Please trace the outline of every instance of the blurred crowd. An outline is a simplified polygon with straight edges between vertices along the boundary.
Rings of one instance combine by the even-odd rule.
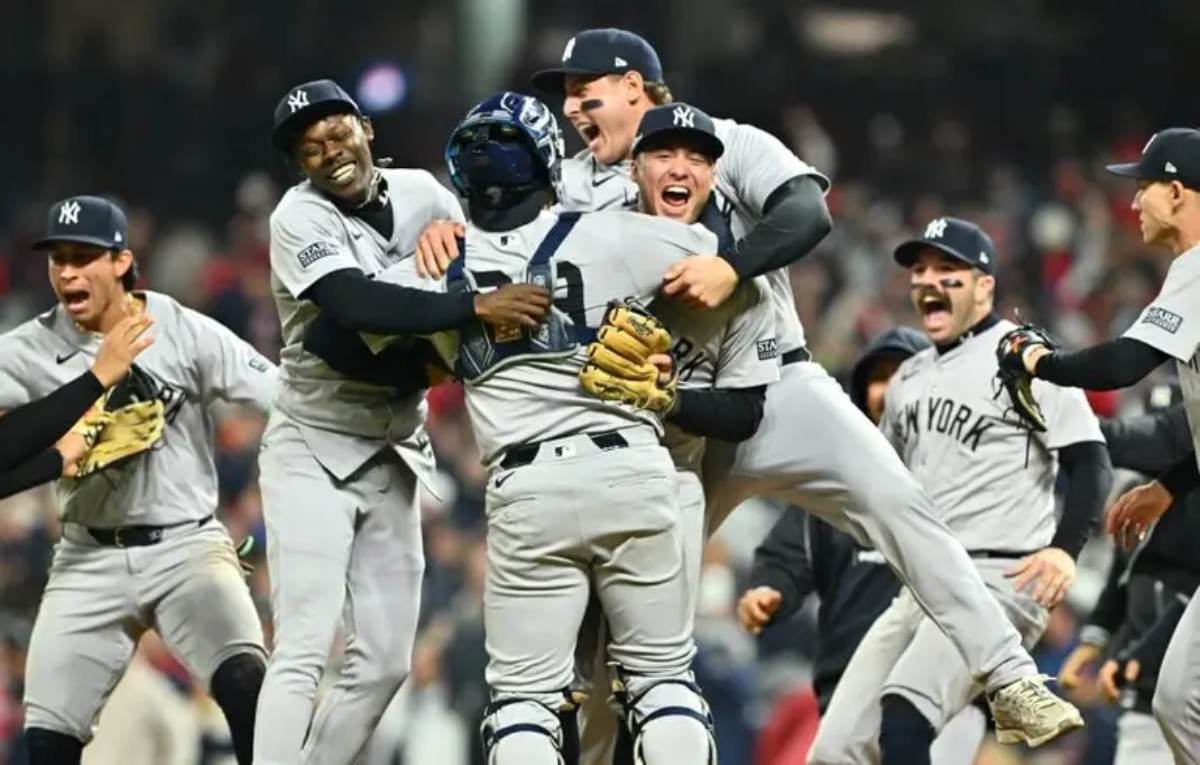
[[[797,303],[815,357],[835,373],[846,371],[872,335],[899,323],[915,324],[905,273],[890,257],[892,246],[944,212],[977,221],[991,234],[1001,255],[998,273],[1001,313],[1044,323],[1068,347],[1088,344],[1124,331],[1156,290],[1168,257],[1141,247],[1130,183],[1103,176],[1103,162],[1136,158],[1159,116],[1127,112],[1098,129],[1085,127],[1088,114],[1053,105],[1048,80],[1039,109],[999,114],[964,106],[971,119],[932,107],[917,120],[901,109],[863,107],[873,92],[860,91],[856,113],[826,85],[803,97],[791,74],[798,61],[821,64],[786,34],[777,3],[757,2],[753,12],[728,9],[728,33],[705,61],[689,57],[681,32],[652,34],[666,60],[695,67],[672,83],[678,94],[718,113],[762,124],[835,180],[829,199],[836,229],[820,247],[790,270]],[[290,177],[265,146],[270,107],[288,83],[348,71],[359,61],[322,38],[334,12],[315,2],[269,4],[292,14],[282,28],[268,15],[240,11],[242,4],[218,3],[228,13],[192,8],[228,27],[220,34],[198,35],[199,20],[179,10],[167,19],[150,1],[124,4],[110,29],[88,26],[88,2],[46,3],[82,13],[44,40],[41,58],[6,72],[12,102],[29,104],[37,117],[20,140],[2,142],[7,176],[0,184],[0,332],[51,305],[44,260],[29,249],[49,203],[72,193],[115,193],[130,214],[130,242],[146,285],[213,316],[277,360],[280,325],[268,290],[268,215]],[[486,698],[481,600],[484,554],[482,503],[483,475],[458,387],[445,385],[430,391],[429,429],[441,468],[441,498],[426,497],[422,509],[427,567],[413,675],[387,712],[364,760],[365,765],[455,765],[480,762],[476,725]],[[706,551],[697,626],[697,676],[713,704],[723,765],[794,765],[816,726],[816,702],[806,685],[815,636],[811,609],[753,639],[739,629],[733,615],[755,545],[784,508],[753,500],[737,512]],[[225,765],[234,761],[221,715],[174,658],[149,634],[110,703],[83,761],[93,764]],[[24,652],[58,531],[52,495],[45,487],[0,503],[0,764],[21,763],[21,698]],[[222,517],[236,539],[255,536],[257,570],[247,579],[269,633],[268,587],[255,459],[262,421],[232,409],[222,413],[217,433]],[[378,154],[441,173],[441,139],[468,99],[449,89],[416,90],[407,109],[380,118]],[[444,52],[454,29],[445,4],[416,3],[411,23],[391,26],[386,41],[370,15],[338,19],[340,34],[372,46],[408,47],[413,75],[461,66]],[[983,763],[1110,763],[1115,712],[1085,686],[1076,699],[1087,708],[1089,727],[1035,756],[1013,748],[985,750]],[[1101,587],[1111,547],[1098,537],[1084,553],[1078,582],[1035,652],[1043,671],[1053,675],[1077,641],[1078,626]],[[528,5],[555,30],[510,65],[515,78],[559,51],[570,30],[591,23],[661,27],[661,12],[641,3],[613,3],[602,18],[583,18],[544,1]],[[1132,411],[1141,405],[1137,391],[1088,396],[1101,417]],[[154,47],[111,44],[130,27],[166,30]],[[754,98],[729,76],[750,70],[777,93],[774,99]],[[36,24],[34,5],[28,3],[8,28],[15,35]],[[262,118],[220,122],[230,112],[250,112]],[[1003,75],[1032,75],[1028,61]],[[755,50],[753,66],[730,60]],[[701,80],[714,88],[711,100],[699,95]]]

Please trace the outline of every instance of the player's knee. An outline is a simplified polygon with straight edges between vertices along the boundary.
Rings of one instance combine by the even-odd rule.
[[[28,727],[25,732],[30,765],[78,765],[81,761],[83,743],[80,739],[60,732],[38,727]]]
[[[935,731],[932,724],[908,699],[896,694],[886,694],[881,701],[881,723],[879,741],[882,765],[918,765],[930,763],[930,748],[935,737]]]
[[[625,710],[625,722],[632,736],[633,762],[637,765],[662,765],[668,763],[686,762],[701,765],[716,765],[716,750],[712,717],[701,691],[689,673],[681,677],[659,678],[620,673],[623,689],[619,695]]]
[[[566,738],[568,731],[563,724],[563,713],[574,712],[575,708],[568,692],[558,694],[542,694],[536,697],[502,696],[493,701],[487,708],[480,728],[486,765],[576,765],[567,759],[567,755],[578,752],[577,742],[568,745]],[[570,732],[577,734],[572,725]]]
[[[294,693],[315,693],[323,673],[328,652],[328,644],[323,651],[312,645],[308,645],[300,641],[276,640],[267,672]]]

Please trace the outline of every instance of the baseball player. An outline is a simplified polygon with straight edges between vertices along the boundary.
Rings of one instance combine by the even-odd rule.
[[[1106,658],[1097,677],[1105,696],[1123,708],[1117,725],[1116,765],[1172,761],[1172,757],[1163,733],[1153,716],[1151,704],[1163,655],[1176,626],[1200,580],[1200,515],[1195,512],[1200,495],[1189,494],[1178,512],[1166,512],[1132,555],[1114,554],[1106,585],[1080,635],[1081,642],[1064,664],[1059,677],[1064,689],[1079,686],[1084,668]],[[1152,387],[1146,397],[1146,414],[1100,422],[1114,466],[1155,476],[1192,451],[1192,436],[1185,411],[1178,386],[1165,384]]]
[[[716,166],[715,184],[739,240],[720,255],[702,254],[680,261],[664,274],[664,293],[694,305],[717,306],[743,280],[766,274],[775,307],[782,380],[768,388],[762,424],[753,437],[735,446],[711,441],[704,457],[709,526],[715,529],[729,512],[748,496],[770,496],[815,513],[879,551],[914,592],[918,601],[964,656],[973,675],[983,677],[998,725],[1037,741],[1078,717],[1077,710],[1048,691],[1016,632],[951,534],[935,516],[929,499],[886,442],[806,349],[785,266],[808,252],[830,231],[831,223],[822,195],[829,182],[772,136],[754,127],[718,118],[715,129],[726,149]],[[535,84],[566,94],[563,110],[589,147],[564,165],[564,206],[587,205],[587,209],[629,208],[636,203],[636,188],[628,174],[628,158],[642,113],[670,98],[657,54],[645,40],[624,30],[602,29],[581,32],[567,43],[560,68],[537,74]],[[423,235],[417,263],[424,272],[438,274],[454,257],[454,224],[433,225]],[[797,440],[795,433],[817,434]]]
[[[899,592],[900,583],[878,552],[861,547],[849,536],[807,514],[789,512],[782,515],[755,552],[749,587],[738,602],[738,619],[744,629],[756,635],[769,626],[786,620],[799,610],[808,595],[815,593],[819,600],[817,623],[818,640],[814,662],[813,685],[820,711],[824,715],[839,680],[863,636]],[[882,416],[886,390],[899,363],[932,344],[922,333],[907,327],[899,327],[876,336],[852,370],[849,388],[850,398],[877,424]],[[970,703],[944,726],[932,745],[931,761],[943,765],[973,762],[986,728],[984,716],[980,707]]]
[[[264,435],[260,463],[275,640],[261,698],[255,752],[258,765],[352,762],[409,672],[424,567],[418,508],[418,487],[427,483],[434,462],[422,425],[425,408],[420,385],[391,383],[410,355],[406,346],[396,346],[393,359],[380,359],[368,382],[350,378],[306,346],[306,329],[320,312],[352,330],[399,334],[453,329],[476,319],[505,326],[535,325],[549,307],[550,295],[535,285],[514,285],[488,293],[432,294],[371,279],[413,249],[421,228],[433,218],[462,218],[457,200],[425,171],[378,168],[371,155],[372,127],[349,96],[334,81],[318,80],[291,88],[276,107],[273,144],[305,177],[280,200],[271,218],[271,282],[283,329],[279,398]],[[316,690],[340,622],[348,637],[339,679],[314,712]],[[338,358],[335,366],[362,364],[362,358]],[[414,348],[410,364],[424,363]]]
[[[488,473],[489,581],[485,604],[493,702],[483,727],[490,763],[553,762],[571,758],[568,692],[573,678],[572,652],[589,593],[589,575],[610,626],[609,650],[637,762],[709,762],[714,755],[707,707],[690,674],[693,597],[687,580],[698,565],[700,502],[697,480],[690,520],[681,517],[674,464],[659,442],[661,423],[655,411],[684,430],[725,429],[731,435],[754,430],[755,415],[696,410],[694,394],[726,394],[731,409],[742,409],[732,391],[761,396],[762,383],[774,377],[769,306],[757,300],[745,307],[759,316],[752,324],[727,315],[741,308],[739,294],[713,316],[671,318],[681,330],[672,349],[680,376],[692,378],[696,389],[648,386],[619,375],[611,356],[628,352],[615,340],[628,309],[611,310],[585,357],[577,347],[602,321],[606,302],[621,295],[647,301],[658,291],[663,270],[687,253],[717,246],[717,237],[701,227],[630,212],[558,215],[542,208],[553,202],[561,145],[553,115],[537,100],[505,92],[474,108],[452,136],[447,153],[453,182],[467,197],[472,223],[466,230],[464,257],[455,260],[445,281],[424,280],[427,288],[456,290],[459,284],[529,280],[560,285],[549,321],[536,334],[461,334],[453,351],[456,373],[466,381],[467,403]],[[684,130],[668,114],[643,135],[645,183],[677,200],[672,217],[694,221],[707,200],[713,158],[723,149],[701,112]],[[723,338],[744,357],[725,359],[728,389],[712,391],[701,376]],[[405,261],[379,278],[421,283],[412,261]],[[728,340],[733,332],[751,334],[754,340]],[[585,479],[592,488],[580,495],[576,489]],[[642,405],[614,404],[615,397]]]
[[[102,198],[75,195],[50,208],[44,238],[34,246],[47,252],[50,283],[59,301],[57,306],[0,337],[0,408],[9,408],[42,396],[81,374],[126,315],[143,313],[154,319],[156,343],[142,352],[129,375],[98,404],[97,418],[111,418],[121,411],[145,414],[131,437],[149,433],[136,451],[78,473],[86,476],[57,484],[64,526],[31,637],[26,676],[25,721],[32,765],[78,763],[99,711],[128,664],[139,636],[150,627],[210,690],[229,723],[240,765],[251,763],[255,706],[266,660],[261,627],[228,534],[213,515],[217,502],[217,477],[213,459],[211,404],[219,399],[267,411],[275,395],[276,368],[223,326],[154,291],[134,291],[134,256],[127,246],[126,217],[119,207]],[[93,448],[100,449],[114,427],[108,424]],[[107,411],[124,399],[122,409]]]
[[[1075,577],[1074,559],[1082,548],[1112,486],[1111,467],[1097,421],[1081,391],[1038,383],[1036,394],[1046,410],[1045,426],[1040,432],[1012,411],[1008,395],[993,388],[998,369],[994,348],[999,338],[1014,326],[993,313],[996,253],[988,236],[970,222],[948,217],[931,220],[921,237],[899,245],[894,259],[910,271],[911,298],[934,347],[920,352],[900,365],[887,392],[880,428],[931,495],[939,515],[965,547],[995,603],[999,603],[1028,646],[1035,644],[1046,627],[1050,609],[1061,601]],[[982,690],[976,676],[956,657],[947,636],[926,616],[907,587],[867,632],[846,669],[821,724],[809,761],[815,764],[857,762],[930,763],[930,747],[939,730]],[[1083,722],[1077,713],[1026,742],[1034,747]],[[1069,479],[1062,516],[1056,526],[1054,488],[1059,466]],[[997,714],[997,739],[1007,744],[1023,737]]]
[[[1175,255],[1160,292],[1124,335],[1084,350],[1072,352],[1056,351],[1052,342],[1040,333],[1024,328],[1006,338],[997,351],[1001,364],[1060,385],[1087,385],[1090,389],[1105,390],[1130,386],[1169,359],[1176,359],[1194,444],[1200,442],[1200,336],[1194,307],[1200,302],[1200,129],[1170,128],[1153,135],[1136,163],[1107,166],[1110,172],[1135,178],[1140,182],[1131,207],[1138,212],[1144,243],[1169,249]],[[1200,763],[1200,603],[1193,596],[1164,657],[1153,703],[1154,712],[1178,763]],[[1128,547],[1140,539],[1171,504],[1200,484],[1200,469],[1194,455],[1183,459],[1149,483],[1128,491],[1112,506],[1106,521],[1107,530]]]

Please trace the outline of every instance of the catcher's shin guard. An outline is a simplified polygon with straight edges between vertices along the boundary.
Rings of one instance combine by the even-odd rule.
[[[632,674],[617,666],[614,683],[614,697],[629,733],[628,743],[624,745],[619,738],[613,763],[627,762],[636,765],[666,765],[670,763],[686,762],[701,765],[717,765],[717,753],[714,735],[714,724],[707,704],[699,687],[690,672],[674,677],[654,677]]]
[[[493,700],[485,710],[484,718],[480,728],[486,765],[518,765],[553,762],[559,765],[578,765],[579,752],[578,731],[574,717],[579,705],[569,689],[559,692],[523,696],[503,694]],[[573,741],[568,740],[568,736],[575,736]]]

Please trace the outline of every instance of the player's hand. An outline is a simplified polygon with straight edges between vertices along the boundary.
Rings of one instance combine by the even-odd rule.
[[[1053,349],[1043,344],[1033,343],[1021,353],[1021,358],[1027,372],[1032,376],[1036,376],[1035,373],[1038,361],[1044,356],[1053,352]]]
[[[1165,513],[1173,501],[1172,495],[1158,480],[1130,489],[1120,497],[1109,511],[1106,521],[1106,530],[1116,542],[1126,549],[1131,549],[1144,538],[1150,525]]]
[[[78,463],[87,453],[89,446],[84,436],[72,430],[62,437],[55,445],[61,456],[63,465],[61,477],[66,478],[75,478],[78,473]]]
[[[1119,699],[1121,685],[1135,682],[1140,673],[1140,663],[1136,660],[1131,660],[1125,663],[1123,673],[1121,669],[1121,665],[1118,661],[1109,659],[1102,667],[1098,675],[1098,682],[1104,696],[1110,703],[1116,703]]]
[[[416,263],[418,274],[424,277],[437,279],[444,276],[451,262],[459,256],[457,238],[465,236],[465,226],[452,220],[436,220],[427,226],[420,235],[416,255]]]
[[[1052,609],[1062,601],[1074,580],[1076,575],[1075,561],[1063,549],[1048,547],[1023,558],[1005,572],[1005,577],[1016,578],[1013,584],[1015,591],[1022,591],[1031,584],[1035,584],[1030,595],[1036,602],[1048,609]]]
[[[144,313],[123,317],[103,338],[91,370],[105,388],[111,387],[123,378],[128,372],[135,358],[155,340],[145,332],[153,323],[153,319]]]
[[[714,255],[687,257],[673,264],[664,276],[662,291],[666,296],[678,299],[690,307],[701,308],[715,308],[725,301],[737,287],[739,277],[730,264],[724,258]]]
[[[658,369],[658,385],[665,386],[669,384],[674,374],[674,361],[672,356],[667,353],[656,353],[647,357],[647,361]]]
[[[474,299],[475,313],[480,320],[491,325],[510,327],[514,325],[534,329],[545,317],[551,305],[551,297],[548,291],[541,287],[530,284],[521,283],[504,285],[493,291],[477,294]]]
[[[742,595],[737,607],[737,614],[739,622],[744,630],[753,635],[759,635],[763,628],[771,622],[782,601],[782,594],[773,588],[764,586],[760,586],[749,590]]]
[[[1087,643],[1081,643],[1068,657],[1061,668],[1058,680],[1060,685],[1067,690],[1074,690],[1078,688],[1083,680],[1083,673],[1096,663],[1102,656],[1103,652],[1098,646]]]

